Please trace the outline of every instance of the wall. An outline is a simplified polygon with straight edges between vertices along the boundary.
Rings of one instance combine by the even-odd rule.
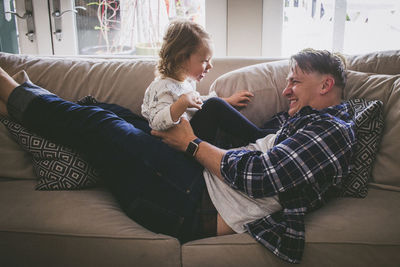
[[[227,15],[227,56],[261,56],[262,50],[262,22],[263,0],[249,0],[245,1],[239,0],[228,0]]]
[[[215,50],[215,56],[254,56],[273,57],[280,54],[281,50],[282,28],[282,23],[276,23],[283,20],[283,2],[279,0],[206,0],[206,30],[211,33],[214,42]]]

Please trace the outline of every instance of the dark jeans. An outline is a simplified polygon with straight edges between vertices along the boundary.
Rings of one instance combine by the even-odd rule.
[[[148,134],[149,130],[147,123],[127,110],[120,110],[122,118],[104,108],[113,109],[119,107],[105,104],[103,109],[99,106],[83,106],[61,99],[55,95],[46,94],[28,98],[30,100],[25,110],[22,110],[22,124],[33,131],[56,142],[76,148],[96,167],[104,178],[106,183],[117,199],[128,216],[152,231],[175,236],[184,242],[194,238],[197,228],[196,210],[200,202],[205,185],[202,173],[203,167],[194,160],[171,148],[160,140]],[[30,91],[35,90],[36,86],[25,83],[15,89],[19,98]],[[17,97],[13,97],[14,92],[10,95],[9,102],[19,103]]]
[[[190,122],[195,134],[200,138],[209,142],[215,144],[218,129],[230,134],[230,135],[241,140],[241,143],[246,144],[250,143],[271,133],[275,133],[275,131],[259,128],[245,117],[238,111],[225,101],[219,98],[213,97],[204,102],[201,110],[197,111]]]

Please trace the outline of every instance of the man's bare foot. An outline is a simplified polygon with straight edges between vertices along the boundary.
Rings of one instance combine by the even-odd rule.
[[[7,116],[8,114],[7,110],[6,105],[8,98],[11,93],[19,84],[6,72],[0,67],[0,114],[5,115]]]

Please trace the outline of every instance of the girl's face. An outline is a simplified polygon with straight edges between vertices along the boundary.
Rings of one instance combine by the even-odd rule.
[[[201,81],[212,67],[213,67],[211,63],[212,54],[213,54],[211,43],[205,41],[195,52],[191,54],[189,59],[184,63],[183,72],[186,77],[184,78],[191,78],[197,81]]]

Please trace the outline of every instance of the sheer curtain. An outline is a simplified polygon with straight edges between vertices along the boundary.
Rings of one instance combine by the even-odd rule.
[[[120,0],[120,19],[121,23],[120,38],[120,45],[125,46],[129,46],[136,49],[136,54],[154,54],[161,44],[164,33],[169,21],[166,3],[166,0]]]

